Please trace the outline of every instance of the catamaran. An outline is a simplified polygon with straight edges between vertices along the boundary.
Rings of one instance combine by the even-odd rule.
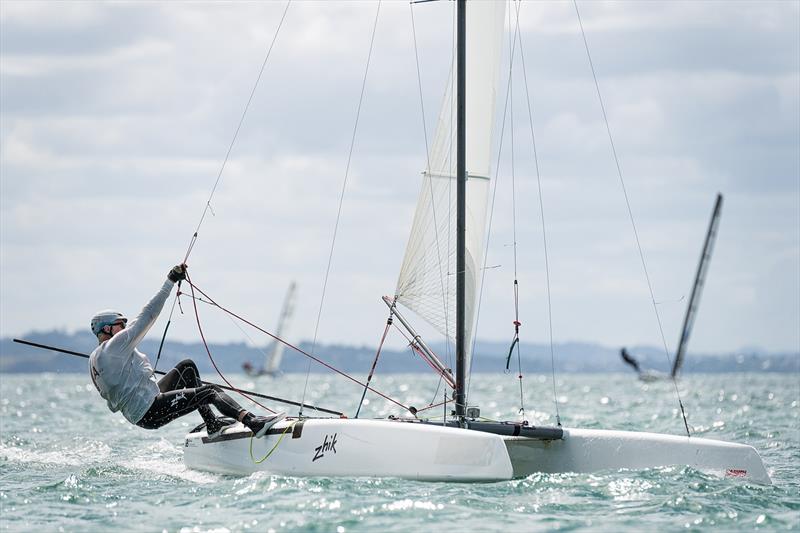
[[[709,262],[712,255],[717,233],[723,198],[721,194],[717,194],[715,203],[700,258],[685,315],[677,350],[672,366],[670,374],[650,369],[643,369],[635,358],[623,347],[620,352],[621,359],[636,371],[640,380],[647,382],[676,378],[683,364],[689,339],[692,331],[700,299],[704,285]]]
[[[695,437],[638,432],[561,427],[536,427],[524,421],[488,421],[481,419],[479,409],[468,405],[466,385],[482,266],[491,170],[490,160],[505,14],[505,2],[469,2],[458,0],[456,8],[456,60],[438,123],[394,297],[385,299],[393,317],[407,324],[398,307],[403,305],[455,341],[456,368],[454,374],[412,333],[412,345],[452,389],[453,416],[445,422],[425,419],[413,408],[405,416],[379,420],[355,418],[290,418],[274,426],[264,438],[255,439],[249,430],[237,422],[212,439],[201,425],[185,437],[184,460],[188,468],[225,474],[246,475],[259,471],[292,476],[373,476],[435,481],[494,481],[523,477],[539,472],[590,472],[618,469],[639,469],[681,465],[769,484],[770,478],[757,451],[751,446]],[[446,206],[455,204],[456,226],[436,214],[447,213]],[[447,281],[455,271],[455,286]],[[456,153],[454,166],[450,153]]]

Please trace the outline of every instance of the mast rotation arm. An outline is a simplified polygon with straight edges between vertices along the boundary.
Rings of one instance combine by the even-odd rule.
[[[428,361],[450,386],[455,389],[456,383],[453,377],[451,369],[447,368],[411,326],[395,306],[393,311],[394,315],[411,336],[414,343]],[[391,310],[393,307],[393,300],[385,295],[382,299]]]

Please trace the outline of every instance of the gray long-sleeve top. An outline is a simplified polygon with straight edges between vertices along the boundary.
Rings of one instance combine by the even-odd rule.
[[[89,362],[89,370],[94,384],[112,412],[121,411],[125,418],[133,424],[138,423],[148,410],[156,397],[160,392],[155,378],[153,369],[147,356],[136,348],[155,322],[171,292],[174,282],[167,280],[158,292],[142,310],[136,318],[128,323],[126,328],[102,343],[92,352]]]

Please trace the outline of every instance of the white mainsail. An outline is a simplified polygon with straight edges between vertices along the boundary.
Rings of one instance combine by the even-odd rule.
[[[412,310],[450,340],[455,339],[456,203],[456,162],[455,157],[456,137],[456,117],[453,90],[454,69],[451,69],[450,82],[439,117],[435,135],[396,289],[397,301]],[[505,2],[489,1],[470,2],[467,12],[467,53],[466,82],[470,89],[466,95],[466,146],[467,184],[466,253],[465,344],[470,351],[473,333],[476,305],[484,248],[491,165],[491,153],[497,89],[499,77],[505,9]]]

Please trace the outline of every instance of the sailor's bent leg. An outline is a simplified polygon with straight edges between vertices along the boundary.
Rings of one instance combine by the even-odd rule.
[[[173,390],[199,387],[203,384],[199,376],[199,372],[195,363],[190,359],[184,359],[162,377],[158,382],[159,388],[161,392],[167,392]]]
[[[156,429],[180,417],[197,410],[207,424],[213,423],[216,419],[207,405],[218,402],[215,386],[207,385],[202,387],[169,391],[159,394],[155,399],[151,407],[137,425],[146,429]]]
[[[194,388],[201,387],[203,384],[200,378],[198,368],[192,359],[187,358],[179,362],[174,368],[179,374],[179,380],[175,388]]]
[[[199,372],[196,365],[193,360],[187,358],[181,361],[162,378],[158,383],[159,388],[162,393],[181,389],[200,388],[203,384],[199,376]],[[215,418],[213,412],[205,404],[197,408],[204,420],[208,421]]]
[[[158,385],[159,389],[162,393],[179,388],[177,384],[180,379],[180,372],[177,367],[167,372],[162,378],[158,380]]]
[[[187,358],[178,363],[175,368],[181,368],[182,379],[185,384],[184,387],[189,388],[194,388],[203,386],[203,383],[200,377],[199,371],[195,363],[192,359]]]
[[[240,419],[247,411],[244,409],[218,386],[216,385],[205,385],[199,389],[204,389],[207,387],[214,391],[211,402],[222,415],[236,419]]]

